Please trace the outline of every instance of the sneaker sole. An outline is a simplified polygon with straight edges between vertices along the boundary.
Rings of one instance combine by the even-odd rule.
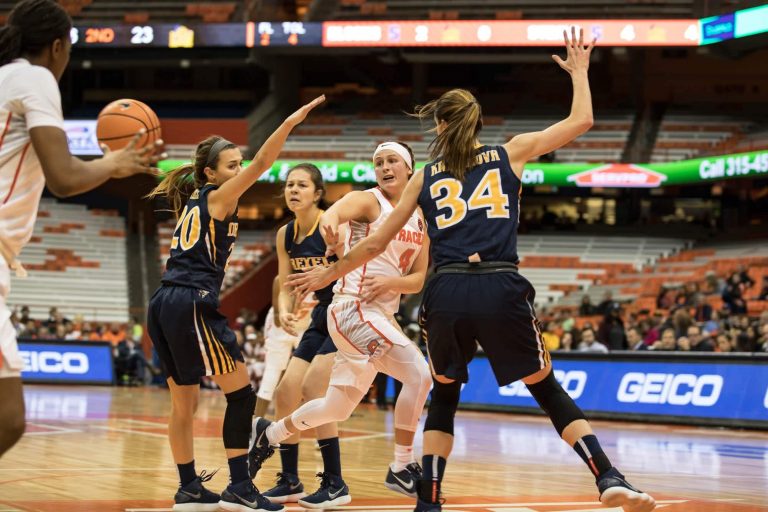
[[[275,512],[284,511],[284,506],[279,509],[273,510],[262,508],[251,508],[245,505],[223,501],[221,501],[217,504],[217,508],[213,510],[221,509],[232,512]]]
[[[314,504],[299,500],[298,503],[302,507],[310,509],[326,509],[338,506],[349,504],[352,500],[351,495],[344,495],[332,500],[321,503]]]
[[[308,495],[304,492],[294,494],[281,496],[270,496],[264,495],[269,501],[276,504],[280,504],[297,502]]]
[[[414,485],[414,490],[410,492],[403,488],[402,486],[385,481],[384,486],[390,490],[407,496],[413,498],[417,498],[417,493]]]
[[[219,502],[207,504],[205,503],[190,503],[176,504],[171,508],[175,512],[215,512],[219,510]]]
[[[604,505],[610,507],[621,507],[626,512],[650,512],[654,510],[656,506],[655,501],[651,496],[645,493],[638,493],[623,487],[610,487],[604,491],[599,501]]]

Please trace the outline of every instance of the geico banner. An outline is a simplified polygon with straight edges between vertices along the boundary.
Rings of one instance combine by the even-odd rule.
[[[722,419],[737,423],[742,420],[768,422],[768,375],[763,362],[739,363],[656,362],[645,360],[635,362],[603,360],[584,361],[568,359],[554,361],[554,375],[566,391],[583,410],[615,414],[654,415],[677,417]],[[469,365],[470,380],[462,389],[461,400],[463,405],[524,407],[539,408],[524,384],[519,382],[499,388],[486,358],[477,356]]]
[[[111,383],[113,379],[112,349],[109,344],[53,343],[23,342],[19,341],[19,352],[25,364],[21,375],[24,382],[54,382],[58,381],[70,383]]]

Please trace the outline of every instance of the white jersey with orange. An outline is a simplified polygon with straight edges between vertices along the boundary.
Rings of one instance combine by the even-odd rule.
[[[406,224],[387,246],[384,252],[364,265],[352,271],[337,281],[334,290],[335,299],[341,300],[345,297],[361,301],[363,293],[363,277],[368,276],[407,276],[415,260],[422,248],[425,234],[423,222],[418,212],[414,212]],[[370,224],[350,220],[345,245],[345,252],[349,251],[359,242],[382,225],[394,209],[394,205],[385,197],[380,189],[376,187],[365,191],[373,194],[380,206],[380,216]],[[380,295],[372,304],[388,314],[394,314],[398,309],[401,294],[393,291]]]
[[[15,260],[23,247],[31,237],[45,180],[42,169],[30,139],[29,130],[34,127],[51,126],[64,129],[60,95],[56,79],[47,68],[33,65],[22,58],[0,67],[0,292],[0,377],[17,377],[23,365],[16,342],[15,332],[10,321],[10,312],[5,301],[10,291],[10,274],[12,267],[18,269]]]
[[[49,126],[64,129],[60,94],[56,79],[48,69],[41,66],[32,65],[24,59],[18,59],[0,68],[0,236],[6,251],[15,258],[31,236],[45,180],[40,163],[30,139],[29,130],[36,127]]]

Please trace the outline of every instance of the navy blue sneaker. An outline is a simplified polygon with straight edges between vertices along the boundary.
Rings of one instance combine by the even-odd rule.
[[[384,484],[387,488],[413,498],[417,498],[417,483],[420,479],[423,472],[421,467],[417,462],[409,463],[403,471],[394,472],[390,464]]]
[[[319,489],[312,494],[300,499],[298,502],[302,507],[312,509],[324,509],[349,504],[352,499],[349,493],[349,489],[341,477],[327,473],[316,473],[321,481]]]
[[[296,502],[300,499],[306,496],[303,485],[300,481],[297,475],[285,473],[277,473],[277,481],[274,487],[263,493],[264,496],[273,503],[279,503]]]
[[[441,504],[433,504],[424,502],[418,498],[416,507],[413,512],[442,512]]]
[[[621,507],[626,512],[649,512],[655,509],[655,500],[649,495],[635,488],[627,482],[622,474],[615,468],[611,468],[600,476],[597,481],[598,489],[600,493],[600,502],[604,505],[610,507]]]
[[[173,511],[178,512],[214,512],[218,510],[220,497],[218,494],[210,491],[203,486],[203,482],[210,481],[217,471],[207,474],[204,469],[193,481],[182,487],[180,487],[174,497],[174,502]]]
[[[250,438],[250,445],[248,455],[248,469],[251,480],[256,476],[264,461],[273,455],[275,446],[270,445],[266,433],[266,429],[272,422],[263,418],[259,417],[254,419],[252,426],[252,432]]]
[[[282,505],[272,503],[268,500],[260,493],[251,480],[246,480],[235,484],[230,484],[222,493],[218,506],[222,509],[235,512],[277,512],[285,509]]]

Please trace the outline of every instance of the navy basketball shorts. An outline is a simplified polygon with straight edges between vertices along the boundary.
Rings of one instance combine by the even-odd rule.
[[[218,311],[218,300],[216,296],[207,291],[189,287],[177,286],[161,286],[154,294],[149,303],[147,321],[149,334],[167,375],[171,377],[177,385],[192,385],[199,384],[202,376],[221,375],[235,371],[236,361],[244,361],[234,333],[229,327],[225,316]]]
[[[337,351],[336,347],[331,338],[328,331],[327,318],[327,304],[319,304],[312,310],[311,317],[311,322],[293,353],[293,356],[301,359],[309,363],[311,363],[315,356],[333,353]]]
[[[550,356],[541,337],[540,326],[533,307],[535,292],[528,280],[514,271],[489,274],[436,274],[430,280],[426,288],[421,308],[420,321],[428,352],[432,372],[461,382],[468,382],[468,364],[476,353],[478,343],[486,355],[499,385],[504,386],[538,371],[550,363]]]

